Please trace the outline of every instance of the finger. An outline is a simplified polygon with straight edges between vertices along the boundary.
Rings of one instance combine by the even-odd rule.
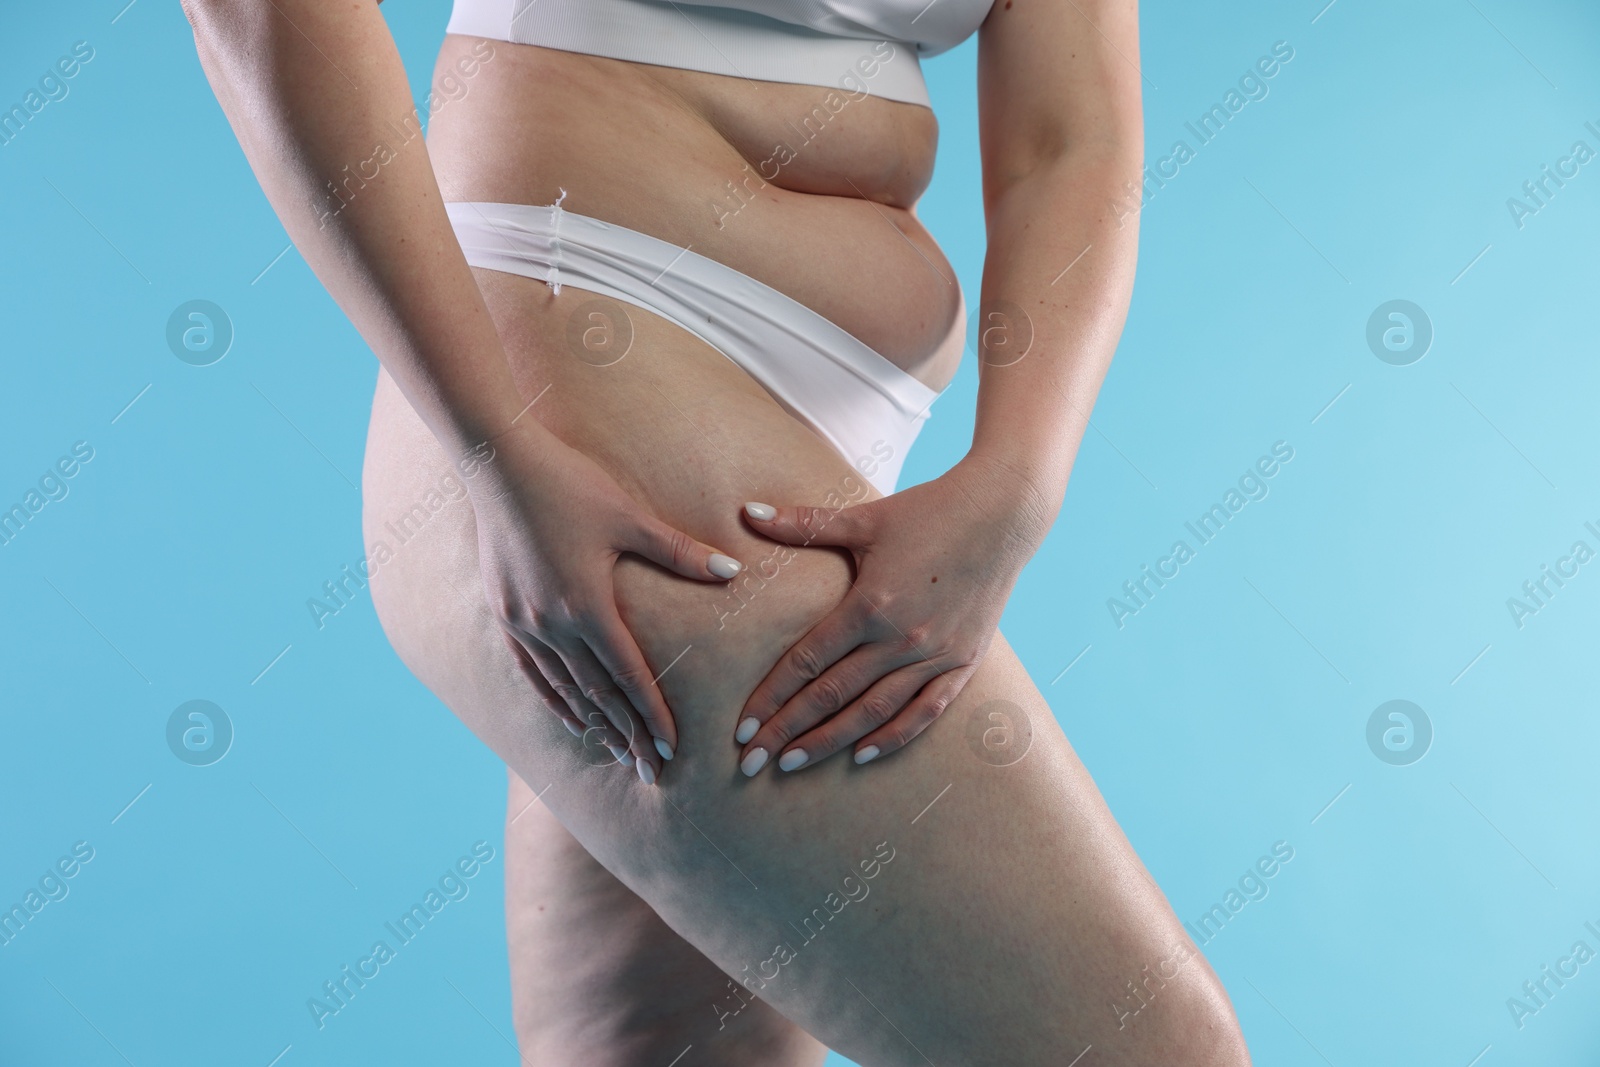
[[[502,635],[520,671],[529,681],[539,698],[576,737],[582,738],[585,731],[585,725],[553,688],[517,637],[502,628]]]
[[[743,571],[743,563],[691,537],[679,529],[644,515],[640,524],[625,542],[616,546],[620,550],[634,553],[686,578],[704,581],[728,581]]]
[[[629,753],[625,734],[617,729],[608,719],[604,712],[584,697],[579,686],[557,652],[549,646],[525,634],[526,649],[541,672],[558,696],[578,718],[583,728],[582,738],[586,744],[593,740],[606,747],[617,761],[631,767],[634,759]]]
[[[649,741],[663,760],[672,760],[677,744],[675,721],[641,651],[619,615],[598,623],[593,632],[584,635],[593,655],[642,721],[649,735]]]
[[[939,718],[960,693],[976,668],[975,665],[943,673],[928,683],[900,713],[861,739],[855,748],[854,762],[864,764],[903,747]]]
[[[882,643],[857,648],[796,695],[752,736],[741,759],[741,769],[749,776],[760,770],[769,756],[783,751],[792,739],[832,717],[880,680],[912,661],[896,650]],[[788,756],[788,765],[780,759],[780,766],[786,770],[805,762],[805,752]]]
[[[873,637],[868,629],[869,617],[862,598],[851,597],[837,607],[814,626],[781,657],[747,699],[736,725],[735,741],[745,745],[765,723],[797,694],[843,657]]]
[[[581,695],[580,689],[555,651],[529,635],[521,635],[531,658],[558,697],[576,717],[578,737],[587,745],[596,744],[607,749],[616,761],[630,767],[634,764],[624,737],[607,719],[604,713]]]
[[[579,636],[564,644],[557,645],[556,649],[585,698],[602,710],[607,718],[627,740],[628,750],[637,762],[635,768],[646,784],[653,784],[660,771],[661,757],[636,710],[597,657],[588,643]]]
[[[843,508],[823,508],[807,506],[777,506],[756,502],[746,502],[743,511],[752,528],[774,540],[795,546],[822,545],[860,549],[865,548],[870,540],[872,512],[871,503]]]
[[[535,671],[555,698],[557,706],[564,707],[581,729],[587,729],[585,722],[592,707],[584,698],[560,659],[551,648],[528,633],[508,629],[508,634],[517,649],[532,665]]]
[[[779,766],[784,770],[792,770],[815,764],[911,710],[910,704],[929,683],[940,677],[936,669],[925,662],[918,662],[884,676],[841,712],[795,739],[779,756]]]

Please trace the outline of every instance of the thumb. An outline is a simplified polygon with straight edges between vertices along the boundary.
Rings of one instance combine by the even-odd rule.
[[[806,506],[774,506],[757,502],[747,502],[744,506],[744,514],[751,527],[774,540],[795,546],[822,545],[858,549],[866,547],[870,531],[870,513],[866,504],[844,508],[826,508]]]
[[[686,578],[704,581],[726,581],[737,576],[744,568],[740,562],[693,538],[681,530],[657,520],[645,518],[636,530],[630,542],[619,547],[658,564]]]

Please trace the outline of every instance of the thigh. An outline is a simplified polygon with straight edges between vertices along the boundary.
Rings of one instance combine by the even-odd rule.
[[[683,1065],[740,1067],[752,1063],[783,1067],[820,1067],[826,1051],[816,1040],[762,1002],[740,997],[731,978],[673,931],[645,903],[590,856],[514,771],[509,774],[506,837],[506,917],[514,1018],[522,1061],[528,1067],[625,1067],[668,1064],[683,1053]]]
[[[480,589],[470,508],[444,512],[373,580],[374,601],[397,652],[452,710],[526,780],[545,789],[544,802],[584,849],[719,969],[827,1044],[865,1065],[995,1062],[1060,1065],[1092,1044],[1098,1064],[1238,1064],[1246,1062],[1226,997],[1130,847],[1027,674],[1001,636],[961,696],[914,745],[862,768],[839,756],[794,773],[739,774],[733,733],[743,700],[780,655],[849,591],[850,567],[838,553],[820,548],[777,554],[738,520],[743,499],[816,504],[871,495],[860,476],[721,356],[665,322],[630,308],[635,346],[625,359],[601,369],[565,353],[565,323],[586,295],[481,272],[481,284],[527,397],[551,390],[534,410],[548,427],[593,456],[656,514],[751,564],[735,588],[684,581],[626,556],[615,571],[620,608],[655,671],[680,725],[679,752],[653,789],[620,767],[592,765],[579,743],[537,701],[499,638]],[[386,380],[380,380],[368,465],[368,535],[449,470],[427,431]],[[997,760],[982,741],[994,709],[1028,725],[1032,740],[1020,760]]]

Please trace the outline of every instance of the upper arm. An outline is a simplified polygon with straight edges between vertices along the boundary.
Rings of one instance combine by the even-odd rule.
[[[1009,185],[1070,150],[1096,148],[1131,157],[1137,172],[1142,152],[1141,87],[1137,0],[996,0],[979,33],[978,93],[985,196],[990,201]]]

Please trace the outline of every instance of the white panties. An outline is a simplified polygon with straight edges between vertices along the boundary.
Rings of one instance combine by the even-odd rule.
[[[893,493],[905,458],[938,393],[823,316],[761,282],[716,261],[639,232],[566,211],[557,204],[546,206],[454,201],[445,206],[469,265],[545,281],[557,293],[564,283],[643,308],[694,334],[748,372],[779,404],[821,436],[884,495]]]

